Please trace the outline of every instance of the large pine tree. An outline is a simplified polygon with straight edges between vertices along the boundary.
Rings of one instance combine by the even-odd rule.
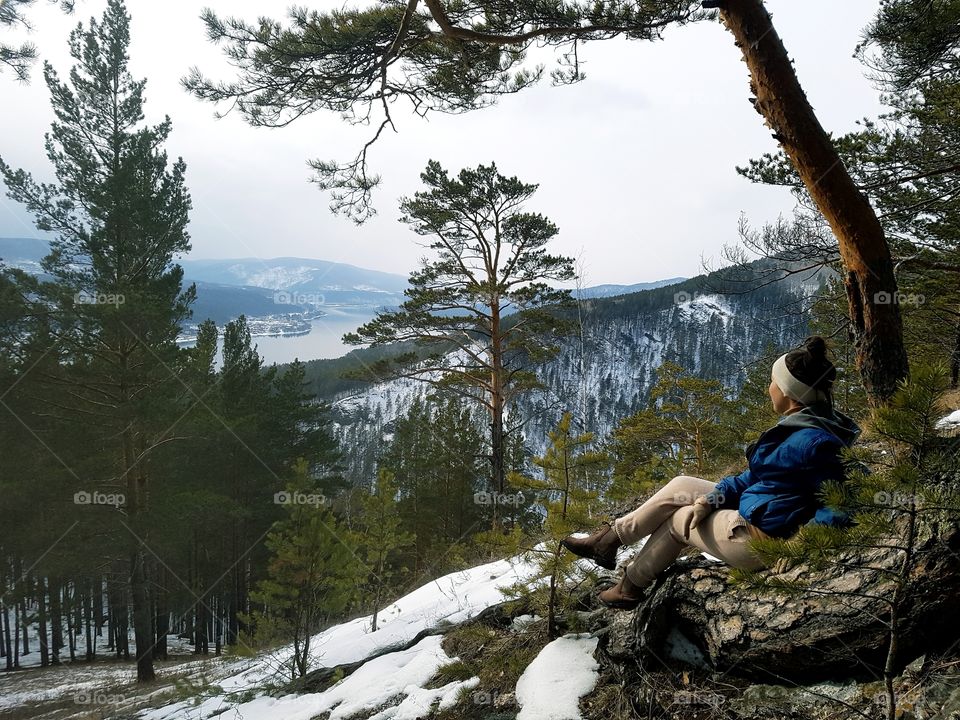
[[[464,169],[454,178],[434,160],[420,176],[427,188],[400,202],[404,220],[417,234],[427,237],[434,257],[425,258],[420,269],[411,274],[407,299],[397,310],[381,311],[373,320],[343,338],[347,343],[380,345],[412,341],[434,351],[426,361],[411,353],[397,356],[373,365],[373,380],[383,376],[410,377],[476,401],[490,413],[491,488],[502,493],[505,488],[505,413],[515,397],[540,385],[534,367],[559,352],[558,338],[573,331],[573,323],[558,311],[571,304],[570,290],[559,290],[551,284],[574,279],[574,259],[549,254],[547,244],[559,231],[549,219],[523,209],[538,187],[500,174],[495,165]]]
[[[109,459],[92,483],[123,493],[125,516],[113,518],[125,540],[130,590],[133,602],[139,681],[153,679],[151,614],[145,565],[149,544],[149,512],[150,458],[153,450],[170,439],[166,430],[175,420],[174,407],[180,387],[171,368],[176,364],[178,328],[188,312],[194,289],[182,290],[182,270],[173,260],[190,248],[186,226],[191,202],[184,184],[185,165],[181,159],[171,164],[162,148],[172,128],[169,118],[154,126],[143,123],[144,81],[134,80],[128,71],[129,19],[122,0],[110,0],[101,22],[91,19],[86,30],[81,24],[70,34],[69,49],[75,64],[64,81],[49,63],[43,69],[56,119],[45,143],[57,182],[38,184],[28,172],[13,169],[0,159],[0,170],[11,198],[25,205],[35,216],[38,229],[53,233],[52,250],[42,263],[52,280],[39,286],[34,311],[49,310],[50,349],[63,362],[44,379],[63,386],[58,411],[68,423],[84,423],[98,445],[110,448]],[[80,492],[98,489],[79,485]]]

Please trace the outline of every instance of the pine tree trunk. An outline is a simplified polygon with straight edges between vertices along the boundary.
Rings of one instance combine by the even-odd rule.
[[[154,659],[168,660],[167,636],[170,630],[169,621],[169,613],[167,596],[164,583],[165,577],[165,571],[161,570],[156,594],[155,607],[155,644],[153,652]]]
[[[71,619],[68,625],[68,641],[71,663],[76,661],[77,638],[83,627],[84,615],[84,610],[82,600],[82,592],[78,583],[72,583],[65,586],[65,594],[69,599],[67,614]],[[70,590],[71,584],[73,591],[71,596]]]
[[[30,582],[28,577],[24,578],[22,569],[22,562],[18,561],[17,576],[24,579],[22,592],[21,592],[19,604],[19,617],[18,628],[21,632],[22,638],[22,655],[29,655],[28,626],[28,618],[26,602],[26,597],[29,593]]]
[[[145,560],[143,552],[140,548],[135,548],[131,558],[131,569],[130,580],[134,619],[134,633],[136,649],[137,671],[137,682],[145,682],[153,680],[155,676],[152,660],[152,638],[150,604],[146,585]]]
[[[0,655],[5,659],[6,669],[11,671],[12,667],[12,661],[10,649],[8,607],[2,600],[12,588],[15,579],[11,577],[11,584],[8,588],[5,572],[7,568],[5,560],[0,566],[0,612],[4,613],[0,621]]]
[[[249,576],[249,568],[247,559],[241,558],[236,567],[237,583],[236,632],[236,638],[247,631],[246,623],[243,622],[241,616],[245,614],[249,614],[248,600]]]
[[[41,667],[47,667],[49,663],[48,625],[46,591],[46,579],[41,576],[37,578],[36,587],[38,606],[38,641],[40,652],[40,663]]]
[[[93,586],[93,609],[95,625],[95,633],[97,637],[101,637],[103,629],[104,610],[103,603],[103,583],[101,577],[95,575]]]
[[[6,670],[10,671],[14,669],[14,654],[15,642],[11,637],[11,632],[9,612],[10,610],[5,604],[3,607],[3,638],[5,657]]]
[[[376,632],[378,628],[378,617],[382,595],[383,585],[382,577],[384,569],[384,564],[382,556],[376,572],[376,588],[374,596],[372,617],[371,632]]]
[[[503,431],[504,397],[503,376],[503,340],[500,313],[500,297],[494,294],[489,305],[491,317],[490,360],[491,364],[490,393],[491,428],[491,458],[493,486],[498,494],[503,494],[505,490],[505,453]],[[494,503],[494,518],[498,515],[498,506]]]
[[[195,654],[200,654],[207,655],[209,652],[208,629],[207,615],[205,605],[201,598],[196,604],[195,609]]]
[[[106,609],[108,642],[107,649],[116,651],[119,658],[119,649],[117,646],[117,608],[115,591],[112,584],[108,579],[106,588],[107,594],[107,604]]]
[[[857,187],[815,114],[800,85],[792,64],[762,0],[724,0],[720,17],[734,37],[749,68],[755,108],[766,120],[837,239],[846,274],[845,280],[853,338],[857,351],[857,364],[865,387],[872,402],[881,403],[893,395],[898,380],[907,377],[909,371],[897,298],[897,287],[890,252],[882,226],[867,198]]]
[[[85,653],[85,658],[88,662],[93,660],[95,655],[94,650],[94,639],[95,635],[93,629],[95,604],[92,598],[95,586],[92,582],[89,588],[89,592],[84,594],[83,602],[83,606],[85,618],[85,638],[86,642]]]
[[[146,481],[141,464],[137,463],[136,442],[132,418],[126,422],[121,435],[123,472],[126,479],[126,507],[130,531],[129,580],[133,610],[133,616],[138,682],[148,682],[155,678],[152,649],[153,645],[152,617],[145,564],[145,554],[142,546],[145,542],[142,518],[146,510]],[[123,355],[120,366],[120,378],[126,378],[128,374],[127,357]],[[125,409],[130,402],[122,385],[120,406]]]
[[[55,577],[51,577],[49,583],[51,638],[51,664],[60,664],[60,650],[64,646],[62,630],[62,609],[61,594],[62,590],[60,586],[59,579]]]
[[[113,631],[112,636],[117,659],[130,660],[129,643],[129,607],[123,588],[112,582],[109,602],[113,621]]]
[[[296,632],[302,632],[302,640],[299,644],[299,651],[296,655],[296,671],[293,680],[306,675],[308,668],[310,644],[311,637],[314,630],[314,599],[304,592],[298,601],[303,605],[298,610],[301,626]]]
[[[231,604],[229,617],[228,638],[228,644],[232,644],[236,643],[240,631],[239,626],[240,600],[241,590],[240,570],[236,563],[239,550],[238,530],[235,523],[232,537],[233,543],[232,550],[233,570],[231,574],[232,585],[231,592]]]
[[[10,615],[10,608],[5,601],[0,606],[0,610],[3,614],[2,619],[2,624],[3,646],[3,650],[5,659],[6,671],[14,670],[13,656],[15,643],[11,640]],[[16,579],[14,575],[11,579],[9,590],[12,590]],[[6,592],[8,589],[4,582],[1,586]],[[6,563],[3,567],[6,568]]]
[[[555,554],[553,565],[553,572],[551,573],[548,606],[548,636],[551,640],[557,638],[559,634],[557,629],[556,612],[557,578],[558,570],[557,566],[558,558]],[[563,551],[561,546],[557,552]]]
[[[229,598],[226,609],[226,618],[225,623],[226,643],[229,645],[235,644],[237,640],[237,628],[238,624],[236,615],[237,611],[235,594],[231,591],[229,594]]]
[[[209,652],[209,648],[210,640],[213,639],[215,643],[215,615],[212,608],[208,606],[205,614],[207,621],[207,631],[206,635],[207,639],[207,652]],[[209,603],[209,596],[206,597],[205,602]]]
[[[20,604],[15,602],[14,605],[14,632],[13,645],[14,657],[13,661],[14,669],[20,669],[20,664],[19,660],[20,656],[20,645],[21,623]]]
[[[958,313],[954,343],[951,355],[950,363],[951,385],[951,389],[957,389],[960,384],[960,313]]]
[[[214,633],[215,631],[215,655],[219,657],[222,652],[224,626],[223,617],[223,605],[222,596],[218,595],[214,602],[215,624]]]
[[[491,411],[491,446],[492,484],[498,494],[504,493],[505,489],[504,449],[503,436],[503,406],[502,395],[497,391],[492,399],[493,407]]]

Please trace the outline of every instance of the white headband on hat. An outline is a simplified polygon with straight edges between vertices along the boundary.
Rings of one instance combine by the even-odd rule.
[[[772,369],[772,379],[786,396],[806,405],[816,402],[826,402],[828,398],[824,391],[815,388],[801,381],[791,373],[786,364],[786,354],[779,357],[775,362]]]

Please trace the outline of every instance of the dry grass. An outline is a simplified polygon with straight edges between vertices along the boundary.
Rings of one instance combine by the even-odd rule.
[[[440,670],[430,685],[438,686],[457,680],[478,677],[480,681],[478,686],[464,692],[451,710],[436,715],[437,720],[492,720],[499,717],[512,718],[516,711],[512,698],[518,678],[548,642],[542,621],[521,630],[493,627],[477,623],[457,628],[446,635],[442,645],[447,653],[458,658],[456,662]]]

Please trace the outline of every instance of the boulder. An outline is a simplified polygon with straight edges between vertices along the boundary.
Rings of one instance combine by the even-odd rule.
[[[643,604],[635,611],[612,616],[601,647],[613,662],[639,663],[641,669],[658,670],[697,667],[758,682],[806,684],[841,679],[870,681],[882,677],[887,654],[889,606],[879,598],[892,596],[894,585],[889,574],[872,568],[897,569],[903,553],[880,542],[881,547],[865,551],[844,550],[837,557],[847,566],[834,565],[815,572],[802,564],[783,574],[783,578],[801,578],[812,583],[810,589],[794,596],[733,585],[728,578],[729,567],[700,557],[681,559],[659,577]],[[918,539],[913,573],[901,612],[901,629],[895,675],[922,653],[948,648],[960,639],[960,534],[954,524],[944,532],[928,531]]]

